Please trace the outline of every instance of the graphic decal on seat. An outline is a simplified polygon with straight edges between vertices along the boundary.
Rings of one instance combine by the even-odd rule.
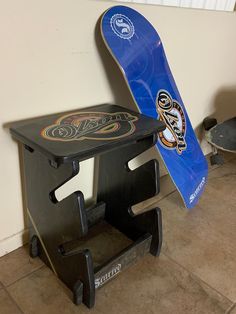
[[[120,138],[125,137],[132,134],[135,130],[134,122],[138,120],[138,117],[126,112],[107,113],[105,112],[86,112],[80,113],[76,112],[61,117],[53,124],[46,127],[41,131],[41,136],[46,139],[56,141],[69,141],[89,139],[94,140],[112,140]]]

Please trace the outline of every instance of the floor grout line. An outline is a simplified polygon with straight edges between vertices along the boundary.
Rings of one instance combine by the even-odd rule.
[[[19,305],[12,296],[7,289],[8,288],[3,287],[4,290],[7,294],[11,301],[15,304],[17,308],[20,312],[20,313],[24,314],[23,310],[21,309]]]
[[[224,313],[226,314],[230,314],[233,309],[236,308],[236,303],[232,304],[232,306]]]
[[[167,254],[166,253],[162,253],[164,256],[168,258],[173,262],[182,268],[193,276],[197,279],[203,283],[209,288],[213,290],[218,294],[229,301],[229,302],[233,303],[232,306],[235,306],[234,301],[233,301],[213,287],[208,283],[197,275],[184,266],[174,259]]]
[[[44,264],[40,266],[36,269],[21,277],[7,285],[4,285],[4,289],[5,287],[6,289],[12,286],[12,285],[25,278],[36,272],[46,266],[46,264],[45,266]]]

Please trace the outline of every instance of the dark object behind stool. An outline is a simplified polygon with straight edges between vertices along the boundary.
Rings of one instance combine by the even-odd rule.
[[[228,120],[227,120],[222,123],[217,124],[217,120],[213,118],[205,118],[203,122],[203,125],[206,131],[207,131],[205,135],[207,141],[211,144],[212,148],[213,154],[210,158],[211,163],[212,165],[217,164],[219,165],[224,163],[223,157],[222,155],[218,153],[218,149],[220,150],[227,151],[232,153],[236,153],[236,117],[233,118]]]

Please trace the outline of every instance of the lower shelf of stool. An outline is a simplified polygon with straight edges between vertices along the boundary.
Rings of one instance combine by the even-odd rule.
[[[134,264],[138,259],[142,257],[146,254],[150,252],[150,248],[152,237],[150,234],[145,234],[144,236],[133,243],[115,256],[109,261],[103,265],[99,267],[95,268],[94,272],[95,274],[95,288],[97,289],[101,287],[117,275],[128,267]]]
[[[78,305],[83,302],[89,308],[93,307],[95,302],[95,290],[100,288],[113,279],[124,270],[146,254],[151,252],[154,255],[158,255],[161,247],[161,221],[160,209],[157,215],[159,223],[153,227],[159,229],[157,232],[160,236],[160,239],[154,234],[155,240],[150,232],[145,232],[135,240],[129,238],[124,234],[105,221],[102,221],[91,228],[87,236],[74,241],[63,244],[59,250],[57,247],[57,265],[59,265],[57,272],[58,277],[72,290],[74,303]],[[48,266],[52,268],[47,255],[44,251],[45,246],[40,244],[43,238],[37,240],[37,235],[34,235],[31,240],[30,251],[32,257],[39,256]],[[157,247],[153,251],[153,242]],[[142,220],[141,215],[138,219]],[[80,275],[78,275],[78,268]]]
[[[146,234],[140,239],[123,250],[106,263],[94,269],[94,285],[96,290],[102,287],[107,283],[113,279],[120,273],[135,263],[139,259],[149,252],[152,238],[151,234]],[[73,294],[74,292],[73,299],[75,304],[77,305],[81,304],[84,300],[84,294],[89,293],[89,291],[84,290],[85,288],[80,280],[75,284]]]

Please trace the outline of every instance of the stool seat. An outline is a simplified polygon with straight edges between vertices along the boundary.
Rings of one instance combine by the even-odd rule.
[[[164,123],[127,109],[120,106],[106,104],[95,106],[79,110],[50,115],[29,120],[22,125],[20,124],[13,125],[10,130],[13,136],[18,140],[32,149],[37,150],[51,160],[59,164],[70,162],[76,159],[80,161],[91,157],[97,154],[108,151],[116,147],[118,142],[120,147],[121,146],[131,142],[158,132],[163,131],[165,127]]]

